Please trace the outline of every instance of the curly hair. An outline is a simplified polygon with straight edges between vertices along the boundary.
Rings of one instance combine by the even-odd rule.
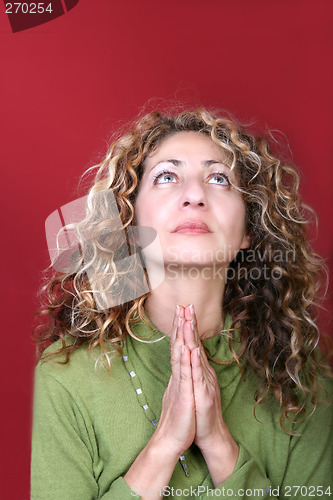
[[[292,420],[291,415],[304,412],[306,398],[310,396],[314,409],[318,403],[318,375],[329,372],[327,363],[317,348],[319,337],[317,322],[317,312],[323,296],[327,268],[322,258],[315,253],[308,242],[312,210],[301,202],[299,191],[299,176],[296,170],[274,155],[271,134],[253,134],[232,118],[200,108],[191,111],[167,112],[153,111],[133,122],[125,133],[113,141],[104,160],[88,170],[97,170],[87,200],[85,217],[79,223],[71,225],[79,242],[79,249],[71,257],[71,268],[66,272],[47,272],[42,292],[45,300],[39,313],[49,320],[36,327],[34,336],[39,360],[48,344],[61,338],[62,346],[57,352],[66,354],[63,363],[67,363],[72,352],[83,344],[88,344],[90,352],[96,346],[100,346],[101,354],[99,361],[111,367],[112,356],[122,355],[122,344],[127,335],[133,335],[132,326],[138,321],[145,320],[144,305],[149,293],[143,287],[141,296],[120,305],[101,306],[91,284],[102,279],[105,292],[119,283],[115,255],[122,246],[121,231],[134,225],[134,203],[141,177],[145,158],[155,150],[163,139],[178,132],[191,131],[207,135],[227,153],[238,181],[236,188],[242,193],[245,204],[246,233],[250,239],[250,248],[240,250],[229,266],[222,307],[232,318],[231,330],[237,328],[240,340],[240,349],[236,352],[229,340],[234,362],[250,367],[261,381],[255,396],[256,406],[273,393],[280,402],[282,410],[280,422],[283,429],[285,418]],[[112,191],[120,217],[121,225],[111,215],[108,194]],[[66,341],[66,334],[74,340],[69,345]],[[87,230],[91,236],[88,243],[85,236]],[[134,286],[128,277],[128,287]]]

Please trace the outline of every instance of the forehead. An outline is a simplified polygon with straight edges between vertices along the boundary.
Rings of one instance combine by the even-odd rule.
[[[184,131],[180,132],[177,132],[165,138],[157,145],[156,149],[147,156],[145,163],[150,163],[162,157],[166,159],[172,153],[173,158],[177,156],[180,158],[183,156],[199,156],[203,159],[220,159],[225,160],[227,157],[227,153],[208,136],[202,133],[193,131]]]

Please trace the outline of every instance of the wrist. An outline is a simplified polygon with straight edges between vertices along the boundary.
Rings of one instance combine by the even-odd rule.
[[[226,425],[224,425],[208,436],[201,438],[197,445],[200,449],[202,454],[209,453],[213,450],[216,450],[222,453],[223,449],[227,455],[231,455],[234,452],[238,451],[238,446],[229,430]]]
[[[232,438],[226,441],[216,440],[213,442],[206,442],[200,449],[209,470],[214,486],[217,487],[229,478],[233,474],[238,458],[239,452],[239,448],[236,442]]]
[[[179,457],[175,456],[158,436],[153,436],[135,460],[127,472],[124,476],[124,480],[133,491],[141,490],[143,492],[152,489],[157,491],[168,485],[176,464]],[[144,500],[148,499],[148,495],[144,494],[140,496]]]
[[[164,438],[158,434],[157,430],[150,440],[147,446],[147,451],[152,461],[161,462],[164,464],[173,465],[174,467],[183,451],[180,451]]]
[[[210,444],[206,443],[204,446],[200,447],[201,452],[206,461],[208,460],[212,462],[219,459],[220,463],[232,462],[236,462],[238,457],[239,449],[237,444],[235,441],[231,442],[227,442],[219,443],[216,441]]]

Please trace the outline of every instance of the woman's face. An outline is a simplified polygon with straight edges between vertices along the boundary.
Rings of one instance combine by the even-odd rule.
[[[240,248],[247,248],[249,244],[248,238],[245,234],[245,206],[241,193],[230,185],[228,179],[231,174],[226,154],[210,137],[196,132],[178,132],[164,139],[153,153],[147,157],[144,163],[144,170],[135,204],[136,223],[140,226],[150,226],[157,231],[161,243],[165,265],[169,263],[207,265],[218,263],[224,266],[232,261]]]

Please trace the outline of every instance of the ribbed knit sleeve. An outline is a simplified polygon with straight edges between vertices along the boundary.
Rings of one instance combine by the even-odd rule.
[[[46,365],[37,365],[35,376],[34,418],[33,427],[31,475],[31,500],[123,500],[131,500],[137,498],[122,477],[115,479],[110,485],[109,491],[103,493],[99,492],[98,479],[102,469],[102,465],[98,460],[98,448],[90,415],[85,409],[85,405],[78,402],[69,391],[46,367]]]
[[[283,481],[279,484],[274,484],[265,470],[251,455],[251,451],[245,449],[243,445],[239,445],[239,456],[232,476],[216,489],[209,475],[204,482],[205,492],[199,496],[200,500],[204,500],[217,496],[221,497],[232,496],[234,500],[261,497],[284,499],[290,498],[299,499],[320,497],[329,499],[333,494],[333,407],[326,404],[320,404],[313,414],[305,418],[303,422],[293,426],[294,435],[290,435],[288,459],[285,467]],[[276,467],[281,469],[282,465],[277,457]],[[207,495],[207,488],[215,490]]]

